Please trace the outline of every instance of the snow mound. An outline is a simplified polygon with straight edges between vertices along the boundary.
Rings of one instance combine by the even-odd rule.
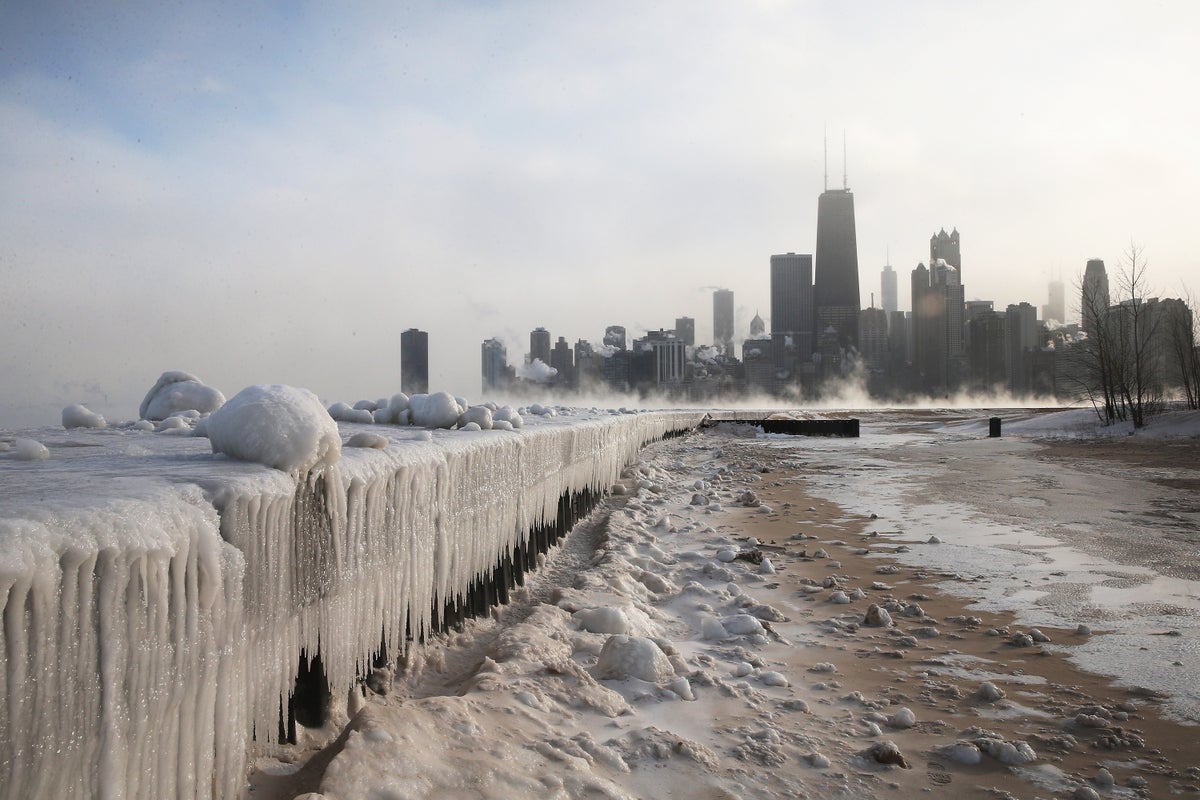
[[[360,432],[350,437],[345,444],[346,447],[380,449],[385,449],[387,446],[387,439],[383,436],[379,434],[370,432]]]
[[[106,428],[106,422],[103,416],[92,411],[81,404],[73,404],[65,407],[62,411],[62,424],[65,429],[80,428]]]
[[[327,412],[332,419],[342,422],[364,424],[372,424],[376,421],[372,410],[358,408],[339,401],[329,406]]]
[[[45,460],[49,458],[49,451],[47,447],[37,440],[26,438],[17,438],[14,442],[14,450],[17,460],[31,461],[38,460]]]
[[[416,394],[411,396],[408,401],[412,424],[429,428],[453,428],[458,421],[461,411],[456,398],[445,391],[431,394]]]
[[[463,428],[470,423],[474,423],[482,430],[489,430],[493,428],[493,415],[491,409],[486,406],[478,405],[469,408],[458,417],[458,427]]]
[[[492,412],[493,423],[503,421],[509,423],[513,429],[518,429],[522,427],[523,420],[518,411],[509,406],[504,406]]]
[[[649,682],[658,683],[674,676],[674,669],[668,657],[654,640],[649,638],[614,635],[607,640],[601,650],[595,669],[596,678],[622,680],[632,677]]]
[[[244,389],[226,403],[207,420],[206,430],[214,453],[222,453],[236,459],[260,463],[287,472],[305,472],[319,465],[333,465],[340,457],[341,441],[337,426],[315,395],[308,390],[282,385],[254,385]]]
[[[216,389],[205,385],[199,378],[186,372],[178,371],[169,371],[163,373],[142,401],[139,411],[139,418],[157,422],[181,411],[194,410],[200,414],[213,413],[225,403],[225,396]]]
[[[630,623],[624,612],[620,608],[608,607],[599,607],[597,608],[584,609],[574,613],[573,617],[581,629],[592,633],[609,634],[628,634],[630,630]]]

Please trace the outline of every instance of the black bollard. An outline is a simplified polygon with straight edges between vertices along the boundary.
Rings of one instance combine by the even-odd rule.
[[[999,417],[993,417],[989,419],[989,436],[992,438],[997,438],[1001,437],[1001,431],[1002,419]]]

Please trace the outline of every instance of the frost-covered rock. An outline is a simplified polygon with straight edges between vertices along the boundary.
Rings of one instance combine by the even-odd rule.
[[[896,729],[905,729],[913,727],[916,723],[916,717],[913,711],[906,707],[902,707],[887,718],[886,723],[888,726]]]
[[[960,740],[942,747],[937,750],[939,754],[951,761],[961,764],[973,766],[981,763],[982,757],[980,749],[971,741]]]
[[[106,422],[103,416],[90,410],[81,404],[73,404],[65,407],[62,411],[62,424],[65,429],[80,428],[106,428]]]
[[[659,646],[651,638],[623,635],[614,635],[607,640],[601,650],[595,669],[596,678],[622,680],[631,677],[650,682],[657,683],[674,677],[674,670],[668,657]]]
[[[980,686],[978,692],[978,697],[985,702],[993,702],[1002,699],[1006,696],[1004,691],[995,684],[989,681],[985,681]]]
[[[256,462],[288,472],[305,472],[319,465],[333,465],[340,457],[341,441],[337,426],[315,395],[309,390],[282,385],[254,385],[244,389],[226,403],[207,420],[207,433],[214,453],[221,453],[240,460]]]
[[[216,412],[225,402],[225,396],[216,389],[205,385],[199,378],[186,372],[178,371],[169,371],[163,373],[144,398],[139,409],[139,418],[158,421],[182,411],[194,410],[202,414]]]
[[[859,757],[866,761],[870,761],[889,766],[897,766],[908,770],[910,766],[897,745],[889,740],[874,743],[868,748],[858,753]]]
[[[409,410],[411,414],[412,424],[428,428],[451,428],[455,426],[461,412],[455,397],[446,392],[440,392],[431,394],[414,394],[409,399]]]

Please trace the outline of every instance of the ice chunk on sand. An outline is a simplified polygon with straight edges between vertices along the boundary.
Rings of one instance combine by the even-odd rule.
[[[73,404],[65,407],[62,411],[62,424],[65,429],[78,428],[106,428],[106,422],[103,416],[92,411],[81,404]]]
[[[315,395],[309,390],[282,385],[254,385],[244,389],[232,398],[210,417],[207,424],[207,433],[214,453],[222,453],[237,459],[259,463],[289,472],[305,472],[319,465],[333,465],[340,458],[341,442],[337,426]]]
[[[621,609],[612,607],[600,607],[577,611],[573,616],[583,630],[593,633],[608,634],[629,634],[630,626],[629,620]]]
[[[225,398],[221,392],[214,388],[207,386],[195,376],[183,371],[169,371],[163,373],[144,398],[139,409],[139,418],[158,421],[182,411],[194,410],[202,414],[214,412],[225,403]]]
[[[645,637],[634,637],[623,635],[614,635],[607,640],[601,650],[595,669],[597,678],[621,680],[632,677],[651,682],[658,683],[674,676],[674,670],[666,654],[653,640]]]

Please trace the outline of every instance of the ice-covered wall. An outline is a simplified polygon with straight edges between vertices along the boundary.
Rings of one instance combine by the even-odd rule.
[[[0,461],[0,793],[7,797],[235,797],[241,792],[253,742],[274,740],[302,652],[318,652],[333,691],[345,691],[368,665],[382,638],[393,654],[432,628],[434,609],[462,594],[537,527],[554,521],[565,493],[606,489],[646,442],[695,425],[703,415],[692,411],[547,419],[516,432],[436,433],[431,437],[377,426],[391,440],[387,449],[347,449],[337,466],[303,478],[205,453],[203,440],[106,430],[62,433],[45,462]]]

